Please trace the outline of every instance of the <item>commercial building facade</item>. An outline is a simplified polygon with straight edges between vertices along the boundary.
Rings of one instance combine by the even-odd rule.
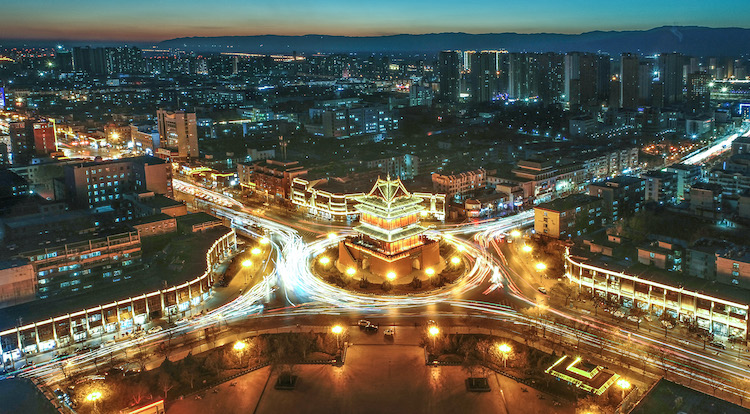
[[[704,329],[719,337],[734,337],[748,340],[748,322],[749,300],[742,301],[726,299],[718,295],[687,289],[679,285],[671,285],[637,276],[590,261],[584,258],[571,255],[569,249],[565,254],[566,277],[578,286],[580,292],[595,295],[621,304],[626,307],[637,307],[646,312],[651,312],[658,316],[665,312],[678,320],[694,322],[698,328]]]
[[[196,114],[183,111],[172,112],[160,108],[157,112],[157,118],[160,141],[160,148],[164,148],[172,151],[176,151],[178,159],[172,161],[182,161],[188,158],[198,158],[199,154],[198,144],[197,121]]]

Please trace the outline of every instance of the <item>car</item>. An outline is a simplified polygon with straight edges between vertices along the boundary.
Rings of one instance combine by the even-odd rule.
[[[541,286],[539,288],[538,286],[538,291],[541,293],[546,295],[547,293],[547,292],[546,288],[545,288]]]
[[[724,350],[726,349],[726,347],[723,343],[715,341],[713,341],[709,343],[711,346]]]
[[[638,323],[642,322],[642,319],[636,316],[630,315],[632,316],[628,316],[627,318],[629,321]]]
[[[368,325],[363,329],[368,332],[376,332],[379,330],[379,326],[376,324],[368,323]]]
[[[645,315],[644,317],[646,320],[650,322],[654,320],[653,319],[650,315]]]
[[[176,324],[180,324],[187,323],[188,321],[188,319],[184,317],[182,317],[176,320]]]
[[[114,339],[111,339],[107,341],[102,343],[101,346],[101,347],[105,347],[116,344]]]
[[[395,329],[393,328],[389,328],[384,331],[384,335],[388,337],[393,337],[395,334]]]
[[[163,327],[161,326],[155,326],[149,329],[148,329],[147,333],[149,334],[153,334],[159,332],[163,330]]]
[[[367,327],[371,323],[367,320],[359,320],[358,325],[361,328],[359,329],[363,329]]]

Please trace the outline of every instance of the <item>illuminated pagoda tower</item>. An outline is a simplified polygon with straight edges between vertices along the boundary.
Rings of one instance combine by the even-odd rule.
[[[398,278],[409,275],[415,269],[424,269],[438,265],[440,261],[438,242],[428,238],[423,234],[426,229],[420,225],[420,218],[424,209],[422,203],[423,199],[408,192],[399,178],[391,181],[390,176],[384,180],[379,178],[369,193],[354,198],[359,203],[354,207],[359,213],[359,224],[354,229],[359,235],[342,240],[339,245],[339,268],[344,270],[352,267],[356,269],[366,269],[373,275],[386,277],[390,272]]]

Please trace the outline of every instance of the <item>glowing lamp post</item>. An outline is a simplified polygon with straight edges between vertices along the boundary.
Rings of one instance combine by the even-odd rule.
[[[332,239],[331,240],[336,238],[337,237],[336,233],[332,233],[334,232],[327,234],[328,239]]]
[[[427,268],[426,270],[425,268],[425,273],[428,277],[432,277],[435,273],[435,270],[432,268]]]
[[[92,392],[86,396],[86,400],[92,403],[93,412],[98,412],[97,407],[97,401],[99,401],[102,397],[102,393],[99,391],[95,391],[93,392]]]
[[[252,255],[259,255],[261,253],[261,249],[257,247],[256,247],[252,249],[251,252]]]
[[[521,232],[517,230],[513,230],[511,233],[511,235],[513,238],[517,238],[521,236]]]
[[[507,368],[507,360],[509,355],[512,351],[512,349],[510,345],[503,343],[498,346],[498,349],[502,357],[504,365],[504,368]]]
[[[237,341],[233,346],[233,350],[237,353],[240,365],[242,365],[242,358],[244,354],[245,349],[247,348],[247,344],[245,342],[241,341]]]
[[[621,388],[622,394],[622,399],[624,399],[625,391],[631,387],[631,383],[623,378],[621,378],[617,381],[617,385]]]
[[[522,251],[526,253],[530,253],[533,249],[532,247],[528,245],[524,245],[522,248]]]
[[[539,272],[546,270],[547,268],[546,264],[540,262],[535,265],[535,267]]]
[[[348,276],[353,277],[356,273],[356,269],[352,267],[348,267],[346,271],[347,275],[350,275]]]
[[[440,331],[438,327],[436,326],[431,326],[428,330],[428,332],[433,342],[433,350],[436,346],[436,338],[438,334],[439,336]]]
[[[388,272],[386,276],[389,281],[392,281],[396,279],[396,273],[394,272]]]
[[[336,335],[337,343],[337,348],[338,350],[341,346],[340,345],[340,336],[343,331],[343,327],[339,325],[336,325],[332,327],[331,331]]]
[[[251,267],[253,264],[251,260],[245,260],[242,262],[242,266],[246,268],[249,267]]]
[[[453,265],[457,265],[460,264],[461,260],[459,257],[455,256],[451,258],[451,262]]]
[[[326,266],[330,263],[330,259],[329,258],[324,256],[319,259],[319,263],[322,265],[328,267]]]

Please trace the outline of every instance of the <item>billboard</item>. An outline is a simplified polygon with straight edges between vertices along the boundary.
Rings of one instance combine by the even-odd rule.
[[[0,109],[4,109],[5,107],[5,96],[4,87],[0,87]]]

